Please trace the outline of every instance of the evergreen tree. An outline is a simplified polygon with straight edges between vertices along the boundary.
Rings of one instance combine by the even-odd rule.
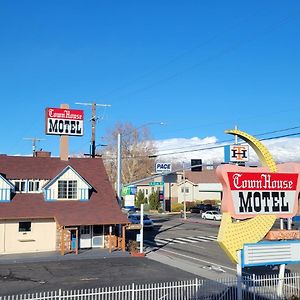
[[[146,198],[145,200],[144,192],[141,190],[139,190],[136,196],[135,201],[135,207],[139,208],[142,206],[140,205],[146,203]]]
[[[159,206],[160,208],[159,190],[155,191],[157,192],[152,192],[150,196],[149,197],[149,208],[154,210],[158,210]]]

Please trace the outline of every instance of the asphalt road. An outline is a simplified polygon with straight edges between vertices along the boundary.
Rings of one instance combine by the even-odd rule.
[[[149,258],[155,259],[178,267],[187,271],[192,272],[196,275],[212,279],[222,278],[236,275],[236,264],[232,263],[216,241],[220,224],[220,221],[213,221],[201,219],[199,214],[188,214],[186,222],[177,215],[170,215],[163,217],[158,217],[152,216],[155,222],[155,229],[151,232],[149,231],[144,234],[146,249]],[[251,267],[243,270],[245,274],[273,274],[278,273],[278,268],[262,267]],[[295,264],[286,266],[286,272],[300,272],[300,265]]]

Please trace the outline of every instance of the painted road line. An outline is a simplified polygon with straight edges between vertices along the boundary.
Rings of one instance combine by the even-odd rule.
[[[236,274],[236,269],[234,268],[232,268],[218,264],[208,261],[192,257],[193,256],[190,256],[182,254],[172,251],[164,249],[159,249],[159,251],[161,251],[172,254],[186,258],[197,261],[213,266],[216,266],[218,268],[229,269],[227,270],[234,271]]]
[[[194,237],[187,237],[190,239],[197,240],[195,241],[202,242],[208,242],[210,241],[202,238]]]
[[[197,236],[197,237],[211,241],[215,241],[217,239],[213,238],[204,236]]]
[[[197,241],[186,238],[185,238],[180,237],[176,238],[176,240],[180,240],[190,243],[197,243]]]
[[[164,241],[154,240],[156,241],[144,240],[144,243],[147,244],[155,246],[163,246],[167,244],[171,244],[173,243],[169,243]]]
[[[183,244],[187,244],[187,242],[185,242],[175,239],[167,238],[163,238],[163,240],[165,240],[175,243]]]
[[[174,244],[176,243],[163,239],[155,239],[154,242],[157,242],[164,245],[169,244]]]

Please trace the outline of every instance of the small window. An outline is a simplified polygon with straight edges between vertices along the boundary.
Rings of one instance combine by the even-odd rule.
[[[90,234],[90,226],[86,225],[82,226],[80,228],[80,233],[83,234]]]
[[[38,192],[39,190],[39,181],[31,180],[28,182],[28,191],[31,192]]]
[[[185,189],[185,193],[189,193],[189,189],[187,186]],[[184,193],[184,189],[183,186],[181,189],[181,193]]]
[[[31,222],[29,221],[25,221],[23,222],[19,222],[19,232],[30,232],[31,230]]]
[[[25,192],[25,181],[21,181],[21,180],[19,181],[15,181],[15,191],[18,192]]]

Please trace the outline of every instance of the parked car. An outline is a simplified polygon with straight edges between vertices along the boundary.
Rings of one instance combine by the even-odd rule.
[[[211,204],[200,204],[195,206],[190,208],[190,212],[193,213],[200,213],[205,212],[209,210],[213,210],[211,209],[213,208]]]
[[[222,215],[219,211],[213,210],[209,211],[207,211],[203,213],[202,212],[202,217],[203,219],[216,220],[221,220],[222,216]]]
[[[144,214],[143,223],[143,227],[149,229],[153,229],[154,225],[152,220],[150,219],[148,215]],[[133,224],[140,224],[141,218],[140,214],[131,214],[129,215],[128,216],[128,220]]]

